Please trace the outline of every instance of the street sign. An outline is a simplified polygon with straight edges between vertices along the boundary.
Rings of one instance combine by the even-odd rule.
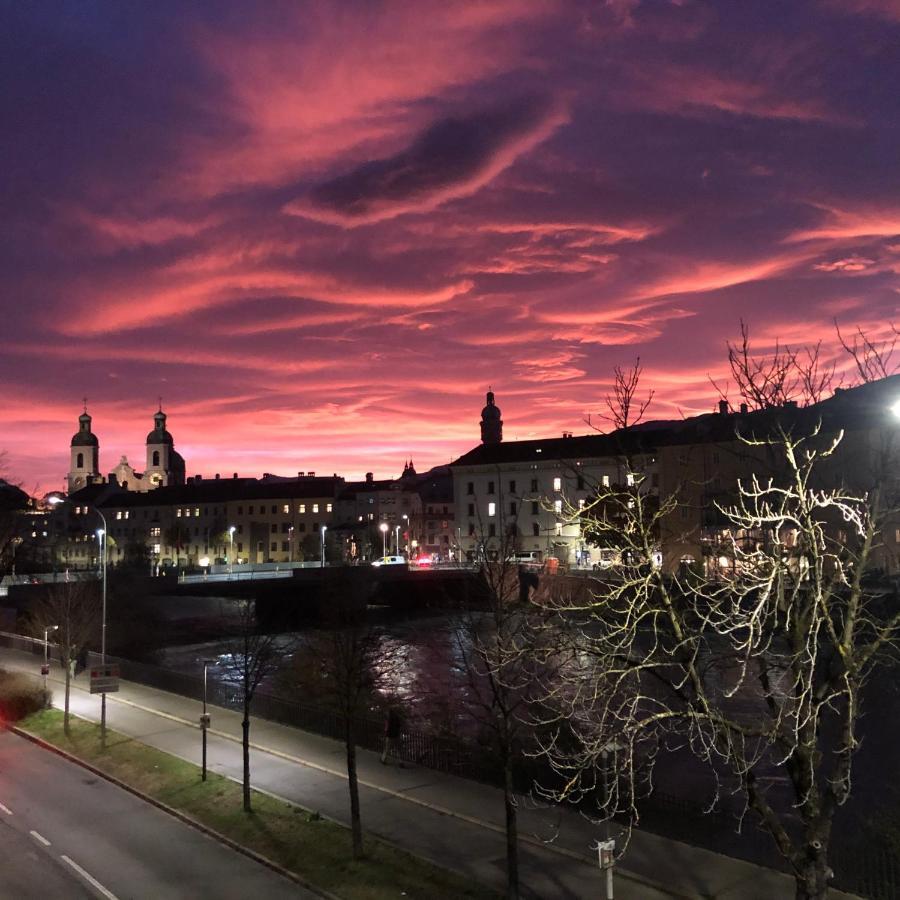
[[[200,719],[200,727],[205,730],[209,728],[211,720],[210,714],[201,714]]]
[[[118,665],[104,665],[90,668],[90,694],[117,692],[119,689],[120,670]]]
[[[41,669],[41,675],[45,676],[49,675],[50,669],[50,668],[49,664],[42,664]]]

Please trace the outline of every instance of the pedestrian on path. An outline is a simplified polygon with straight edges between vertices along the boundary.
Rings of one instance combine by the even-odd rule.
[[[393,756],[402,768],[402,763],[399,752],[403,721],[400,711],[392,705],[388,710],[385,719],[385,731],[383,751],[381,757],[382,764],[387,764],[389,756]]]

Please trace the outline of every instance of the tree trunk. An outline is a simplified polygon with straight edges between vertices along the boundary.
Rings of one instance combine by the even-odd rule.
[[[512,755],[507,748],[504,752],[504,796],[506,827],[507,885],[507,900],[517,900],[519,894],[517,810],[514,793]]]
[[[245,812],[251,812],[250,775],[250,722],[248,705],[245,702],[244,709],[244,713],[242,721],[242,741],[243,763],[243,808]]]
[[[827,851],[824,845],[817,848],[807,845],[805,859],[796,872],[795,876],[797,900],[824,900],[828,895],[830,875],[830,869],[827,863]]]
[[[345,739],[351,818],[352,844],[354,861],[363,858],[363,846],[357,772],[356,747],[354,730],[351,719],[348,715],[345,731]]]
[[[64,734],[68,737],[70,733],[69,711],[70,707],[70,665],[67,658],[64,663],[65,669],[65,681],[64,704]]]

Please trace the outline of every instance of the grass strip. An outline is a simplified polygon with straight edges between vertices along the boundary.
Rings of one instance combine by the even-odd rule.
[[[349,828],[318,817],[316,813],[253,790],[251,814],[243,811],[240,785],[211,771],[202,783],[199,767],[107,729],[107,749],[101,749],[99,725],[70,716],[71,736],[64,735],[62,711],[47,709],[21,720],[18,726],[184,814],[306,879],[309,883],[347,900],[381,900],[387,898],[497,898],[497,893],[367,835],[365,839],[366,859],[354,863]]]

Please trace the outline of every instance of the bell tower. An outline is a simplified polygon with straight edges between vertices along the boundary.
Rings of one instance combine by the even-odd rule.
[[[481,430],[481,439],[484,444],[497,444],[502,442],[502,428],[503,424],[500,410],[495,404],[494,393],[489,389],[486,395],[486,404],[482,411],[480,424]]]
[[[99,442],[97,437],[92,431],[92,418],[87,411],[87,401],[85,400],[84,410],[79,419],[79,430],[72,438],[70,445],[70,469],[67,477],[68,491],[72,493],[100,480],[99,465]]]

